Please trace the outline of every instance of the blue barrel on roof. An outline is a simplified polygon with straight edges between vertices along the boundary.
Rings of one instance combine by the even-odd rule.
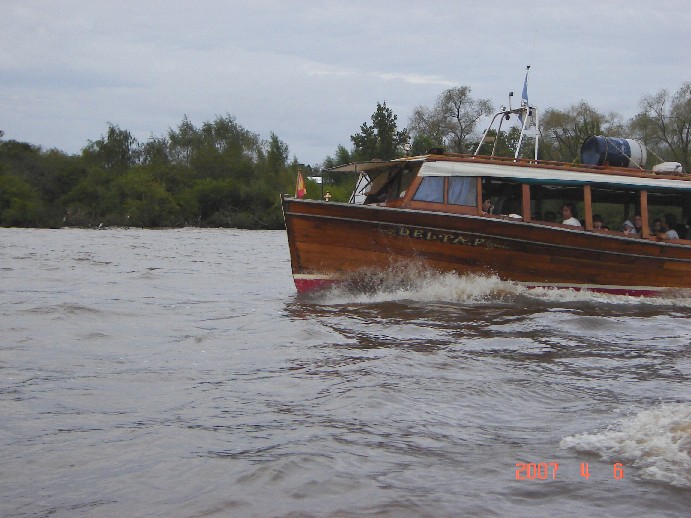
[[[586,165],[595,165],[600,166],[607,165],[615,167],[641,168],[645,167],[647,156],[646,147],[638,141],[630,139],[600,136],[590,136],[583,143],[581,149],[581,162]]]

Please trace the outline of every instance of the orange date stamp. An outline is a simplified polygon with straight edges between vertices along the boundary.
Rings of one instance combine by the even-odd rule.
[[[534,463],[516,462],[516,480],[557,480],[557,475],[559,468],[558,462],[542,462]],[[612,475],[614,479],[619,480],[624,479],[624,465],[621,463],[614,463]],[[588,480],[591,475],[588,462],[582,462],[580,465],[580,476]]]

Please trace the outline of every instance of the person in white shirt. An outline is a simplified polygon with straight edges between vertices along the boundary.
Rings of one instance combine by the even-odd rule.
[[[575,208],[573,204],[569,203],[565,203],[563,206],[561,211],[563,220],[562,224],[580,227],[582,226],[578,219],[576,219],[575,214]]]
[[[661,219],[661,232],[656,233],[657,237],[664,241],[671,240],[680,239],[679,235],[674,228],[676,221],[676,217],[672,214],[665,214]]]

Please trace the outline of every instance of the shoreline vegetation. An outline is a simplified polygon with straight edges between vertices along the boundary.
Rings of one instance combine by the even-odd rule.
[[[350,138],[352,149],[338,145],[335,153],[319,164],[305,165],[290,157],[288,145],[272,132],[267,140],[244,128],[232,115],[218,116],[196,128],[186,117],[165,135],[140,143],[126,130],[109,122],[106,134],[86,145],[78,155],[69,155],[57,149],[46,150],[29,143],[4,139],[0,129],[0,226],[35,228],[174,228],[193,227],[257,229],[284,229],[279,194],[294,192],[297,173],[301,171],[307,187],[307,198],[318,199],[328,190],[333,201],[347,201],[356,179],[322,173],[323,169],[350,162],[377,159],[387,160],[403,156],[405,144],[413,155],[423,154],[432,147],[442,147],[449,152],[472,153],[480,137],[476,126],[494,110],[489,100],[472,98],[469,86],[444,90],[432,107],[419,106],[413,111],[407,127],[399,131],[397,117],[385,103],[378,103],[369,125],[366,121]],[[685,82],[674,94],[662,89],[658,94],[644,96],[640,102],[641,111],[627,122],[617,113],[602,114],[582,100],[566,109],[549,108],[540,112],[540,159],[577,162],[581,143],[591,134],[639,139],[650,151],[648,167],[659,161],[678,161],[688,174],[691,163],[691,82]],[[516,126],[495,136],[497,155],[513,156],[519,131]],[[322,178],[321,185],[312,178]]]

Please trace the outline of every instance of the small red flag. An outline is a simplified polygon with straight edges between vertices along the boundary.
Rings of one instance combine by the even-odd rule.
[[[295,195],[297,198],[301,198],[305,197],[306,193],[306,190],[304,180],[301,171],[298,171],[297,178],[296,186]]]

